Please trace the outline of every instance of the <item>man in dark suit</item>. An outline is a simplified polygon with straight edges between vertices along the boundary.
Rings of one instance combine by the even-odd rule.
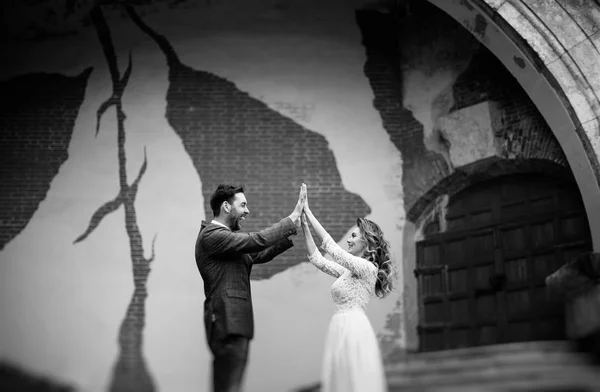
[[[204,318],[207,340],[213,356],[213,392],[236,392],[240,390],[248,355],[249,342],[254,336],[253,312],[249,277],[253,265],[267,262],[294,245],[288,237],[297,233],[297,224],[303,209],[306,192],[302,187],[298,202],[292,214],[272,226],[258,232],[244,233],[238,231],[249,212],[243,188],[232,185],[219,185],[211,198],[210,203],[214,218],[210,224],[203,222],[196,242],[195,255],[197,265],[203,280],[206,298],[204,308]]]

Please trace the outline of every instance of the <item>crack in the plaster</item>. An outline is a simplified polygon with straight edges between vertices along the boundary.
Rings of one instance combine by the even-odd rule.
[[[516,65],[523,69],[526,67],[526,63],[524,59],[521,57],[516,55],[512,57]]]

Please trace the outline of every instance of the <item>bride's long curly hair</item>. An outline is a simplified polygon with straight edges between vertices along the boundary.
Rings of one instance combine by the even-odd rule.
[[[364,257],[375,264],[378,268],[377,279],[375,287],[375,292],[378,298],[382,298],[393,291],[392,276],[394,271],[390,255],[389,244],[384,238],[381,228],[374,222],[364,218],[357,218],[357,225],[363,239],[366,243],[366,248],[364,252]]]

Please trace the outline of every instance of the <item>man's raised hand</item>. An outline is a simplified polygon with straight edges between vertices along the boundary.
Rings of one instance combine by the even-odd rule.
[[[289,217],[296,225],[304,208],[304,207],[306,199],[306,185],[303,183],[300,190],[298,201],[293,212],[292,213]]]

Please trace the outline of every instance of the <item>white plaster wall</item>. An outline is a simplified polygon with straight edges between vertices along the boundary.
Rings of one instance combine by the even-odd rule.
[[[111,93],[108,72],[94,32],[88,29],[78,36],[58,41],[12,47],[15,57],[2,65],[2,78],[35,71],[77,74],[90,65],[94,66],[69,150],[70,156],[51,185],[50,191],[26,229],[0,253],[0,356],[33,371],[75,384],[83,391],[105,391],[118,353],[118,330],[133,290],[131,265],[122,209],[108,216],[88,239],[74,246],[71,242],[86,228],[92,213],[118,191],[115,111],[106,112],[98,138],[94,137],[96,108]],[[352,9],[342,1],[319,8],[318,16],[314,16],[315,4],[299,3],[287,10],[254,9],[233,20],[227,9],[194,9],[146,17],[146,22],[170,39],[184,64],[229,78],[241,89],[327,138],[335,155],[345,188],[360,195],[372,209],[370,217],[381,225],[391,243],[401,282],[403,209],[401,190],[401,157],[391,143],[372,104],[373,96],[363,70],[365,59]],[[127,137],[127,169],[132,179],[143,161],[143,146],[147,147],[149,165],[136,198],[139,225],[148,254],[152,237],[157,233],[156,254],[148,284],[144,354],[158,390],[183,392],[208,389],[210,360],[202,323],[203,285],[194,262],[193,247],[200,220],[204,218],[201,182],[178,137],[164,119],[168,81],[164,56],[153,43],[126,20],[112,20],[111,25],[122,67],[129,49],[133,49],[133,72],[124,97]],[[253,282],[256,328],[246,379],[246,391],[286,391],[318,380],[325,332],[333,310],[328,291],[333,279],[302,263],[268,280]],[[402,284],[396,293],[386,300],[373,300],[368,313],[376,331],[385,336],[384,322],[388,313],[401,311],[395,304],[402,294]]]

